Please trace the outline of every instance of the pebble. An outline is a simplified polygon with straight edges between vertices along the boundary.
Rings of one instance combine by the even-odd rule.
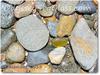
[[[80,13],[87,14],[91,14],[96,12],[96,7],[92,1],[91,0],[89,1],[81,1],[77,4],[76,8],[76,12],[77,11]]]
[[[28,69],[24,66],[23,65],[18,63],[16,63],[9,65],[8,68],[4,69],[3,72],[6,73],[23,73],[28,72]]]
[[[24,0],[3,0],[11,4],[16,5],[20,4],[24,2]]]
[[[4,30],[2,33],[1,31],[1,36],[0,43],[1,41],[0,47],[0,51],[1,49],[0,53],[1,52],[7,51],[6,50],[12,42],[16,41],[16,37],[15,33],[11,30],[9,29]]]
[[[47,64],[42,64],[35,66],[31,68],[30,67],[30,72],[33,73],[51,73],[52,72],[52,68]]]
[[[35,0],[35,8],[38,9],[44,9],[42,8],[46,7],[45,0]]]
[[[68,45],[69,43],[68,39],[64,38],[56,38],[51,40],[53,46],[56,47],[63,47]]]
[[[15,18],[13,13],[14,9],[14,7],[13,6],[3,2],[1,2],[1,10],[0,8],[1,14],[1,25],[0,23],[1,28],[7,28],[12,26],[15,21]]]
[[[6,57],[5,58],[5,53],[0,53],[0,61],[5,61]]]
[[[15,17],[19,18],[27,16],[31,14],[33,10],[34,6],[34,2],[24,2],[23,4],[16,6],[15,10],[14,11]]]
[[[7,62],[11,63],[18,62],[22,62],[24,60],[25,56],[25,50],[24,49],[19,43],[15,42],[11,44],[8,49],[6,53],[6,58]]]
[[[0,61],[0,68],[2,69],[8,67],[8,64],[4,61]]]
[[[28,66],[35,66],[41,64],[48,63],[49,62],[48,55],[48,53],[54,48],[52,46],[48,46],[39,51],[35,52],[28,52],[27,60]]]
[[[80,18],[77,23],[74,29],[73,28],[72,34],[70,38],[70,42],[72,47],[75,58],[79,64],[80,64],[83,69],[88,70],[91,68],[97,59],[97,38],[90,29],[85,19],[84,18]]]
[[[57,3],[57,10],[63,14],[69,15],[70,14],[74,13],[75,11],[75,7],[77,4],[79,0],[74,0],[76,1],[72,0],[68,1],[62,0],[58,0]]]
[[[39,10],[39,14],[44,17],[48,17],[52,16],[54,11],[55,7],[53,4],[52,6],[46,7],[42,8],[44,9]]]
[[[98,4],[98,0],[93,0],[93,1],[97,6]]]
[[[59,22],[57,26],[57,34],[59,37],[63,37],[67,35],[67,36],[71,35],[72,30],[76,23],[76,20],[77,18],[75,14],[74,15],[66,16],[65,15],[61,16]]]
[[[30,15],[28,16],[23,18],[16,22],[18,23],[14,24],[16,25],[16,34],[19,42],[21,43],[24,48],[25,48],[29,51],[36,51],[42,48],[47,44],[49,36],[49,32],[45,25],[42,23],[43,22],[39,20],[36,15]]]
[[[50,58],[51,63],[56,64],[60,64],[65,54],[66,50],[64,47],[59,47],[57,48],[56,48],[48,54],[49,60]]]

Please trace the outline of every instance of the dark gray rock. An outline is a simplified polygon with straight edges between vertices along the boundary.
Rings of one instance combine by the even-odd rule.
[[[14,8],[13,6],[3,2],[1,2],[1,9],[0,7],[1,15],[1,23],[0,23],[2,28],[7,28],[11,26],[11,24],[12,26],[15,20],[14,13],[13,14]]]

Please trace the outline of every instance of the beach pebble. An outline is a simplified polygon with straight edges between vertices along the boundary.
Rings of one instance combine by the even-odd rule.
[[[22,62],[24,60],[25,56],[25,50],[24,49],[19,43],[15,42],[11,44],[8,49],[6,53],[6,58],[7,62],[11,63],[18,62]]]
[[[15,17],[19,18],[27,16],[32,13],[32,11],[34,7],[34,2],[24,2],[23,4],[16,6],[16,7],[14,11]]]
[[[44,17],[47,17],[52,16],[54,11],[55,7],[53,4],[52,6],[46,7],[42,8],[44,9],[39,10],[40,15]]]
[[[50,58],[51,63],[56,64],[60,64],[65,54],[66,50],[64,47],[59,47],[57,48],[56,48],[48,54],[49,60]]]
[[[88,70],[92,67],[97,59],[97,38],[90,29],[85,19],[84,18],[80,18],[77,23],[75,27],[72,32],[70,39],[70,41],[73,51],[75,58],[79,64],[80,64],[83,69]]]
[[[48,53],[54,48],[50,46],[48,46],[39,51],[35,52],[28,52],[27,60],[28,66],[34,66],[39,64],[48,63],[49,61],[48,57]]]
[[[1,18],[0,16],[1,20],[1,25],[0,23],[1,28],[7,28],[11,26],[12,26],[15,21],[14,12],[13,14],[14,8],[13,6],[3,2],[1,2],[1,9],[0,7],[1,14]]]
[[[24,2],[24,0],[3,0],[11,4],[16,5],[20,4]]]
[[[1,36],[0,43],[1,41],[0,48],[1,51],[0,52],[2,52],[6,51],[6,50],[12,42],[16,41],[16,37],[15,33],[11,30],[9,29],[7,29],[1,32]]]
[[[22,46],[28,50],[29,51],[36,51],[42,48],[47,44],[49,36],[49,32],[45,25],[43,24],[41,20],[38,19],[36,15],[30,15],[28,16],[23,18],[18,21],[17,21],[15,25],[16,25],[16,33],[18,40],[22,45]]]
[[[0,61],[0,67],[1,69],[9,67],[8,66],[8,64],[4,61]]]
[[[67,15],[71,14],[75,12],[75,7],[77,4],[79,0],[74,0],[76,1],[72,0],[68,1],[68,0],[67,1],[63,0],[58,0],[57,3],[57,10],[63,14],[67,14]]]
[[[51,73],[52,72],[52,68],[47,64],[42,64],[35,66],[31,68],[30,67],[30,72],[33,73]]]

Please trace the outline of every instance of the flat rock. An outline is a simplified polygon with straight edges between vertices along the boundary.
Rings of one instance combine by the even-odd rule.
[[[25,48],[29,51],[36,51],[42,48],[47,44],[49,36],[49,32],[46,27],[42,22],[42,21],[38,19],[36,15],[30,15],[28,16],[23,18],[18,21],[17,21],[15,25],[16,25],[16,34],[19,41],[21,43],[24,48]]]
[[[1,37],[0,42],[1,42],[0,47],[1,52],[7,51],[6,50],[12,42],[16,41],[16,37],[15,33],[11,30],[9,29],[5,29],[7,30],[3,30],[1,33]]]
[[[60,64],[65,54],[66,50],[64,47],[59,47],[57,48],[56,48],[48,54],[49,60],[50,58],[51,63],[56,64]]]
[[[11,63],[18,62],[22,62],[24,60],[25,56],[25,50],[24,49],[19,43],[15,42],[11,44],[8,49],[6,53],[6,58],[7,62]]]
[[[0,16],[1,20],[1,25],[0,23],[1,28],[7,28],[13,25],[13,24],[15,20],[14,13],[13,14],[14,8],[13,6],[3,2],[1,2],[1,9],[0,7],[1,14],[1,18]]]
[[[74,55],[77,61],[81,66],[83,69],[88,70],[92,67],[97,59],[98,54],[96,53],[98,52],[97,47],[98,49],[97,44],[97,38],[90,29],[85,19],[84,18],[80,18],[77,23],[75,27],[72,32],[72,34],[70,38],[70,42],[73,50]]]

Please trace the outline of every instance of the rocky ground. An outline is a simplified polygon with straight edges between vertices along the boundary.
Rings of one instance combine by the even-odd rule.
[[[13,73],[11,72],[18,73],[68,73],[97,73],[98,71],[98,20],[98,4],[97,0],[87,0],[89,1],[81,0],[2,0],[1,3],[1,7],[0,12],[1,10],[1,17],[0,15],[1,20],[0,37],[1,35],[0,42],[1,42],[0,47],[0,65],[1,69],[0,70],[5,73]]]

